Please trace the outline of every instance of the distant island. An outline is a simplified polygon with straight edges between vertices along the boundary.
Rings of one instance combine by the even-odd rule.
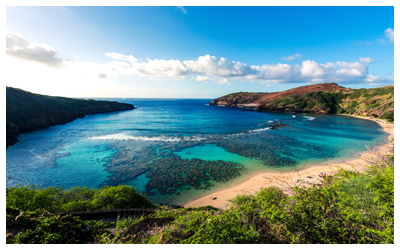
[[[135,108],[133,105],[124,103],[105,101],[101,101],[50,96],[31,93],[17,88],[6,87],[6,147],[13,145],[18,141],[17,137],[22,133],[29,132],[55,125],[59,125],[67,123],[77,118],[81,118],[87,115],[91,114],[130,110]]]
[[[332,114],[348,114],[365,116],[386,119],[392,123],[394,119],[394,85],[377,88],[361,89],[354,89],[341,87],[335,83],[323,83],[319,84],[304,86],[291,89],[285,91],[270,93],[256,93],[242,92],[229,94],[218,98],[208,103],[211,105],[219,105],[235,107],[250,108],[260,111],[279,112],[296,112],[309,113]]]

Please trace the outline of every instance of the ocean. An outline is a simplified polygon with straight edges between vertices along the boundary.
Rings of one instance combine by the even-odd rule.
[[[307,165],[328,162],[336,162],[351,158],[376,146],[387,142],[387,135],[378,124],[372,121],[345,116],[295,113],[280,113],[260,112],[239,108],[207,105],[212,100],[204,99],[127,99],[104,98],[100,100],[110,100],[134,104],[137,109],[119,112],[91,115],[68,123],[20,135],[19,142],[6,150],[6,187],[30,183],[44,187],[54,186],[66,188],[81,186],[96,188],[106,185],[112,186],[122,184],[132,186],[145,195],[153,202],[160,204],[180,204],[241,181],[254,174],[264,171],[286,171],[299,169]]]

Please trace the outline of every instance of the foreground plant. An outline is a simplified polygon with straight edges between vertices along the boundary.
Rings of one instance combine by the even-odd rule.
[[[104,229],[108,226],[100,222],[84,222],[71,216],[59,217],[44,212],[43,207],[47,206],[53,210],[65,209],[71,198],[74,203],[79,203],[78,197],[86,203],[91,196],[89,204],[101,204],[102,207],[133,206],[128,197],[137,197],[131,192],[125,192],[120,195],[116,190],[130,190],[123,187],[110,190],[96,191],[88,189],[77,190],[70,193],[57,189],[49,189],[39,193],[28,188],[11,189],[7,191],[7,243],[129,243],[172,244],[201,243],[222,244],[257,243],[343,243],[394,243],[394,154],[376,157],[365,172],[341,170],[334,176],[325,177],[320,185],[307,187],[293,187],[293,196],[286,195],[278,188],[267,188],[254,195],[241,195],[232,200],[230,208],[223,210],[208,206],[204,207],[171,209],[167,207],[159,206],[155,214],[138,218],[120,218],[114,233]],[[38,211],[33,212],[10,206],[16,204],[26,208],[24,204],[19,201],[18,197],[23,200],[34,197],[29,205]],[[54,203],[54,199],[64,202],[62,206]],[[139,200],[133,200],[141,204]]]

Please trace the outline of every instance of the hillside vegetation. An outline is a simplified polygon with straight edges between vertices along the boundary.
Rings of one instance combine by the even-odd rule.
[[[128,110],[134,109],[133,105],[129,104],[114,102],[67,98],[50,96],[31,93],[20,89],[10,87],[6,87],[6,118],[7,140],[7,147],[17,142],[16,137],[21,133],[27,132],[55,125],[65,124],[77,118],[81,118],[89,114]]]
[[[216,99],[209,103],[212,105],[243,106],[255,107],[260,111],[295,112],[330,114],[348,114],[365,116],[381,118],[391,122],[394,122],[394,85],[377,88],[365,89],[354,89],[344,88],[332,83],[325,83],[296,88],[285,91],[273,93],[234,93]]]
[[[369,171],[361,172],[340,170],[336,175],[324,177],[321,184],[304,187],[293,187],[294,196],[285,195],[279,188],[268,188],[261,191],[256,195],[241,195],[232,200],[230,209],[222,210],[210,206],[195,208],[183,208],[175,209],[151,204],[131,187],[124,186],[114,187],[105,187],[99,190],[80,188],[69,190],[54,188],[41,189],[31,186],[19,186],[6,189],[6,217],[7,243],[167,243],[235,243],[374,243],[394,243],[394,154],[381,157],[369,166]],[[100,221],[82,221],[79,217],[54,215],[47,211],[68,211],[119,208],[124,207],[156,207],[156,213],[138,218],[120,218],[116,223],[116,231],[113,233],[107,229],[112,223],[104,223]]]
[[[328,92],[315,92],[302,95],[295,95],[276,100],[269,104],[262,107],[263,108],[267,108],[285,111],[291,111],[315,113],[351,114],[360,115],[389,119],[392,123],[394,119],[394,85],[375,89],[360,89],[344,91]]]

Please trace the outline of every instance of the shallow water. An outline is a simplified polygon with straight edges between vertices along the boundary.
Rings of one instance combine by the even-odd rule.
[[[125,99],[120,101],[134,104],[138,109],[128,111],[93,115],[65,124],[21,135],[18,143],[7,149],[7,186],[32,183],[45,187],[56,186],[67,188],[75,186],[86,186],[95,188],[100,186],[124,184],[132,186],[149,197],[151,201],[164,204],[179,204],[240,181],[254,173],[262,171],[298,169],[305,165],[349,158],[374,146],[387,142],[387,135],[376,122],[351,117],[334,115],[311,115],[287,113],[273,113],[245,111],[239,108],[212,106],[206,104],[212,100],[200,99]],[[274,130],[269,127],[277,122],[288,125]]]

